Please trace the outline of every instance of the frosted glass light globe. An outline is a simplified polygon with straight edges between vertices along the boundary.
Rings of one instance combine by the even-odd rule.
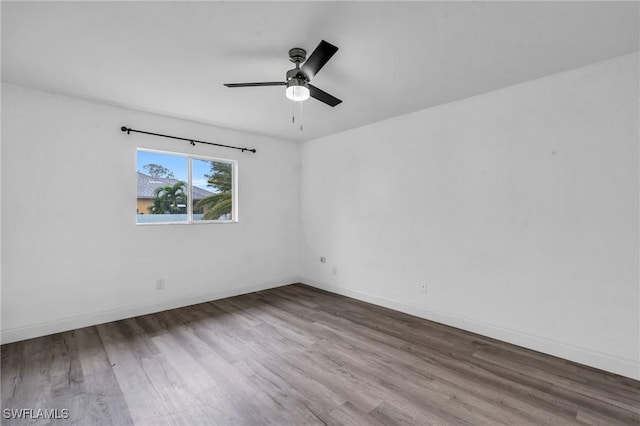
[[[303,101],[309,99],[310,95],[310,91],[307,87],[300,85],[291,85],[286,88],[286,95],[288,99],[295,101]]]

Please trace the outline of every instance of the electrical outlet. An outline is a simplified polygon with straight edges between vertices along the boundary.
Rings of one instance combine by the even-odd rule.
[[[156,280],[156,289],[159,290],[164,289],[165,287],[165,280],[161,278]]]
[[[324,257],[320,257],[320,262],[322,263],[326,263],[326,258]]]
[[[332,270],[332,275],[335,276],[337,275],[337,267],[333,267]]]
[[[419,287],[420,291],[426,293],[427,291],[427,284],[425,283],[421,283]]]

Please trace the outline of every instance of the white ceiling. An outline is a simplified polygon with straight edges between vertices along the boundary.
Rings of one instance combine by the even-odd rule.
[[[10,83],[209,123],[289,140],[307,140],[518,83],[636,51],[639,47],[639,3],[633,2],[10,2],[2,1],[2,80]],[[288,49],[301,46],[310,53],[323,38],[340,49],[314,79],[313,84],[344,101],[334,109],[312,99],[303,103],[303,133],[290,122],[294,104],[285,98],[283,87],[228,89],[222,83],[282,80],[292,64],[288,61]]]

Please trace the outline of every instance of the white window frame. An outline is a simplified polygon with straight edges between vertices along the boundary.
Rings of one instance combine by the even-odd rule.
[[[187,186],[188,199],[187,208],[187,221],[163,222],[138,223],[136,213],[136,226],[172,225],[212,224],[238,223],[238,161],[236,160],[182,153],[162,150],[143,148],[137,147],[136,154],[140,151],[183,157],[187,159],[187,175],[188,179]],[[228,220],[193,220],[193,187],[192,183],[193,179],[192,172],[193,174],[192,161],[197,160],[211,161],[230,164],[232,165],[232,219]]]

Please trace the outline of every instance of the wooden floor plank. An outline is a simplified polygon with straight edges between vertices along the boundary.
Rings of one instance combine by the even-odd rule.
[[[1,400],[3,409],[69,409],[69,420],[56,420],[54,424],[129,425],[465,425],[621,425],[640,424],[640,382],[370,304],[298,284],[200,304],[1,346]],[[36,422],[2,418],[2,425],[29,424]]]

